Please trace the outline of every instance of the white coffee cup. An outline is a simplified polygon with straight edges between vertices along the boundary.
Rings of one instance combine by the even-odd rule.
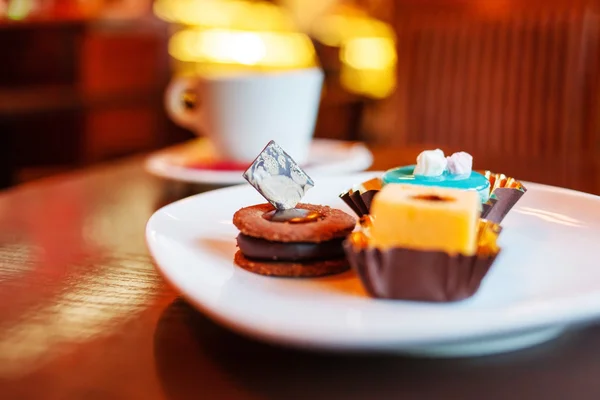
[[[306,162],[314,132],[319,107],[324,75],[319,67],[288,71],[222,73],[206,75],[199,77],[179,77],[173,79],[166,91],[166,108],[169,116],[175,123],[192,131],[196,134],[207,136],[223,159],[239,162],[252,162],[270,140],[274,140],[299,163]]]

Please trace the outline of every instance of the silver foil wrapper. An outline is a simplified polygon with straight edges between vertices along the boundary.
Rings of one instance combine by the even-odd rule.
[[[274,141],[270,141],[257,157],[247,170],[243,173],[243,177],[270,203],[279,210],[286,210],[293,209],[301,200],[309,189],[314,187],[314,182],[298,164]]]

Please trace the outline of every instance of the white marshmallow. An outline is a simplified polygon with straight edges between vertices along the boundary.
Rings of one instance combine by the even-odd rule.
[[[447,161],[442,150],[440,148],[435,150],[428,150],[421,152],[417,158],[417,164],[414,170],[414,175],[427,176],[433,177],[440,176],[443,174],[447,166]]]
[[[447,167],[450,174],[455,175],[467,175],[471,173],[472,169],[473,157],[469,154],[465,152],[457,152],[448,157],[447,158]]]

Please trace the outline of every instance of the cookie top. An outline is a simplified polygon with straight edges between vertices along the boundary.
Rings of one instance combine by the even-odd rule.
[[[343,211],[326,206],[300,203],[295,207],[321,213],[322,217],[318,221],[296,224],[270,221],[262,217],[264,213],[274,210],[273,205],[265,203],[242,208],[233,215],[233,223],[243,234],[254,237],[277,242],[306,242],[317,243],[346,236],[353,231],[356,223],[355,218]]]

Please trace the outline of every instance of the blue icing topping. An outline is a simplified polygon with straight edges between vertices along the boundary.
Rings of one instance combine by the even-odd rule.
[[[450,188],[468,190],[476,190],[480,195],[482,202],[486,202],[489,198],[489,188],[490,184],[487,178],[480,173],[474,171],[468,176],[458,176],[449,174],[446,170],[443,175],[437,177],[415,176],[413,173],[415,165],[411,165],[387,170],[382,177],[383,184],[410,184]]]

